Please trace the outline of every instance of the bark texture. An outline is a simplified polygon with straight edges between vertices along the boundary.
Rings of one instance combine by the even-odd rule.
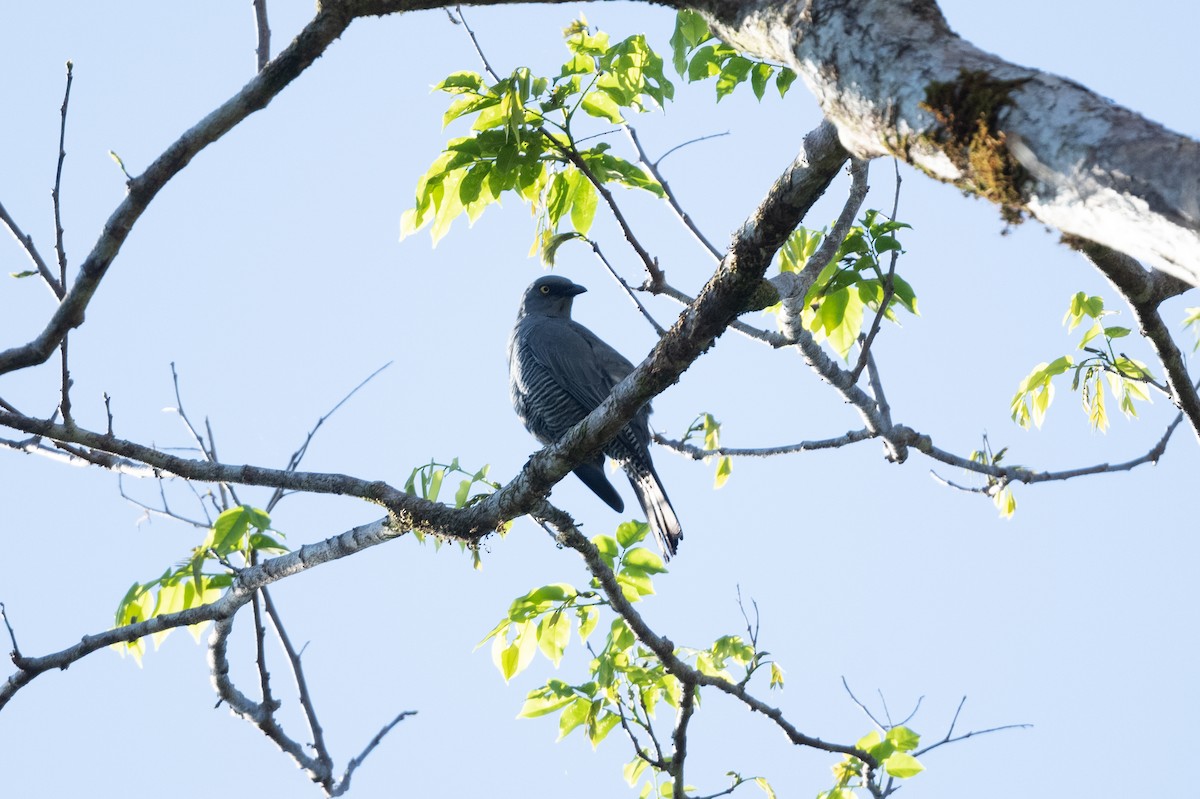
[[[859,158],[896,155],[929,175],[999,204],[1010,221],[1026,214],[1060,230],[1128,254],[1193,285],[1200,285],[1200,144],[1120,106],[1068,79],[1015,65],[974,46],[953,32],[933,0],[753,0],[749,2],[701,2],[694,5],[712,19],[719,36],[742,49],[789,65],[798,72],[838,130],[843,145]]]

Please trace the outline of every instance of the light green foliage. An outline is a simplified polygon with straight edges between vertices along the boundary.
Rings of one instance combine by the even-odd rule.
[[[257,554],[275,554],[288,551],[271,533],[269,516],[261,510],[244,505],[227,510],[220,514],[200,545],[194,548],[190,556],[175,567],[166,570],[161,576],[146,583],[134,583],[119,603],[115,616],[115,628],[211,603],[216,600],[231,583],[232,560],[236,559],[249,564]],[[145,651],[144,638],[113,646],[123,654],[131,654],[140,663]],[[165,630],[152,635],[156,649],[171,631]],[[205,624],[189,627],[197,642]]]
[[[909,753],[918,748],[921,737],[907,726],[897,725],[882,731],[872,731],[857,741],[854,747],[867,753],[879,763],[886,775],[898,779],[909,779],[924,770],[924,766]],[[864,762],[853,756],[847,755],[832,768],[836,784],[830,789],[819,794],[817,799],[850,799],[857,796],[855,789],[864,787]]]
[[[529,718],[558,714],[559,740],[580,728],[594,748],[624,719],[629,728],[649,733],[661,704],[677,711],[681,698],[681,685],[652,651],[640,643],[626,620],[614,612],[595,578],[586,590],[562,583],[544,585],[514,599],[505,615],[478,645],[491,641],[493,662],[507,682],[527,668],[539,652],[557,668],[562,662],[573,632],[585,645],[603,620],[608,631],[603,641],[587,645],[591,656],[585,680],[579,683],[553,678],[528,693],[518,717]],[[660,556],[642,545],[650,529],[645,523],[632,521],[621,524],[613,535],[597,535],[592,541],[607,566],[612,570],[626,600],[635,603],[654,593],[653,576],[667,572]],[[771,687],[783,687],[783,670],[740,636],[727,634],[705,649],[678,648],[674,653],[703,674],[746,685],[758,668],[770,664]],[[624,766],[624,777],[633,788],[642,782],[641,796],[668,789],[670,780],[642,758],[636,756]],[[763,777],[744,779],[731,771],[735,784],[753,781],[771,797],[774,793]]]
[[[685,443],[695,435],[703,434],[703,449],[713,451],[720,449],[720,434],[721,424],[710,413],[701,413],[691,424],[685,432],[683,439]],[[722,487],[730,477],[732,470],[732,458],[726,454],[718,457],[714,480],[714,490]],[[708,463],[712,461],[712,456],[704,458],[704,462]]]
[[[985,489],[987,494],[991,497],[1002,518],[1011,519],[1015,513],[1017,505],[1011,484],[1004,480],[988,475]],[[993,453],[988,438],[984,435],[982,449],[973,451],[969,456],[969,460],[988,466],[999,466],[1007,453],[1007,446]]]
[[[584,123],[589,117],[610,126],[624,123],[624,113],[653,110],[673,98],[674,86],[664,75],[662,58],[650,48],[643,35],[630,36],[612,45],[605,32],[592,30],[582,18],[563,31],[569,56],[556,77],[535,76],[527,67],[517,68],[510,76],[490,84],[477,72],[455,72],[433,88],[456,97],[442,118],[445,126],[457,120],[471,120],[471,133],[452,139],[417,184],[415,207],[402,217],[402,239],[430,223],[434,244],[447,233],[454,219],[465,213],[471,222],[508,191],[530,205],[538,223],[534,247],[546,263],[552,263],[558,248],[567,241],[587,238],[599,200],[596,186],[614,184],[663,196],[662,187],[640,167],[610,152],[610,145],[602,141],[584,149],[578,145],[583,138],[592,138],[597,126]]]
[[[881,257],[890,252],[903,253],[895,233],[912,226],[888,218],[875,210],[867,210],[857,226],[852,227],[829,263],[824,266],[807,294],[802,307],[801,322],[819,344],[826,340],[841,358],[848,359],[850,351],[863,330],[866,312],[878,313],[880,306],[884,307],[884,318],[898,324],[894,309],[897,303],[914,315],[918,314],[916,296],[910,284],[881,265]],[[818,249],[825,232],[797,228],[780,251],[780,270],[786,272],[800,272]]]
[[[490,466],[486,464],[477,471],[472,472],[462,468],[457,457],[447,465],[431,459],[429,463],[414,468],[405,483],[404,489],[406,493],[434,502],[438,501],[444,481],[447,476],[462,475],[455,493],[454,508],[461,508],[474,505],[501,487],[500,483],[486,479]],[[483,568],[478,549],[472,549],[474,567],[478,570]],[[415,529],[412,534],[423,544],[426,536]],[[471,490],[477,485],[487,490],[475,494]],[[506,522],[500,531],[503,535],[509,528],[512,522]],[[441,539],[434,539],[435,549],[440,549]],[[466,544],[460,544],[460,548],[466,549]]]
[[[1200,307],[1190,307],[1185,309],[1186,317],[1183,322],[1183,326],[1187,327],[1191,326],[1196,337],[1196,342],[1194,346],[1194,351],[1200,348]]]
[[[677,13],[675,29],[670,40],[674,66],[678,74],[693,82],[716,78],[716,94],[718,102],[733,91],[737,86],[749,80],[755,96],[762,101],[767,84],[773,76],[780,96],[784,96],[796,77],[796,73],[789,68],[747,58],[737,50],[715,39],[705,19],[696,11],[682,10]]]
[[[1027,430],[1031,424],[1040,428],[1054,396],[1054,377],[1073,371],[1072,390],[1080,392],[1083,409],[1093,429],[1104,432],[1109,424],[1104,388],[1105,383],[1125,417],[1137,416],[1136,401],[1150,402],[1148,387],[1155,379],[1144,363],[1115,350],[1113,342],[1130,335],[1130,328],[1103,324],[1102,319],[1116,312],[1105,310],[1103,298],[1079,292],[1072,297],[1063,321],[1070,332],[1086,322],[1087,327],[1077,347],[1088,354],[1078,360],[1068,353],[1048,363],[1038,364],[1020,383],[1010,405],[1013,420]]]

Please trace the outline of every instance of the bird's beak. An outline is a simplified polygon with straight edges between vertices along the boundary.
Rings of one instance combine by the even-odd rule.
[[[586,288],[577,284],[573,284],[568,291],[569,295],[573,297],[586,292],[587,290]]]

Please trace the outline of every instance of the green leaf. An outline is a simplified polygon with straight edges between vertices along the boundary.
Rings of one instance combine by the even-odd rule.
[[[586,643],[587,639],[595,629],[599,619],[599,614],[595,607],[587,606],[577,607],[576,611],[579,621],[578,631],[581,643]]]
[[[9,273],[12,278],[20,279],[29,277],[37,275],[37,270],[25,270],[20,272],[15,272]]]
[[[592,543],[597,547],[600,555],[605,561],[608,566],[612,568],[614,564],[620,548],[617,539],[606,535],[598,535],[592,539]]]
[[[540,256],[543,263],[548,266],[554,266],[557,250],[564,244],[573,240],[587,240],[584,236],[574,231],[551,235],[547,230],[541,239]]]
[[[536,633],[538,646],[544,655],[557,667],[560,663],[570,638],[571,629],[570,618],[564,613],[560,611],[556,612],[543,617],[538,624]]]
[[[762,789],[769,799],[776,799],[776,793],[765,778],[761,777],[757,777],[753,780],[756,785]]]
[[[573,690],[558,681],[551,681],[565,687],[560,690],[556,690],[549,685],[530,691],[518,714],[518,718],[532,718],[542,716],[557,711],[574,701],[575,695]]]
[[[720,71],[716,86],[717,98],[718,102],[733,91],[736,86],[745,81],[749,76],[755,62],[737,54],[729,59]]]
[[[761,61],[754,64],[751,76],[752,89],[757,99],[761,101],[764,96],[767,82],[773,71],[772,66]]]
[[[797,77],[797,73],[786,67],[782,67],[776,77],[776,87],[782,99],[785,95]]]
[[[1009,519],[1014,516],[1017,505],[1011,486],[1005,486],[993,495],[993,502],[999,511],[1002,518]]]
[[[610,712],[606,712],[593,722],[590,718],[586,728],[589,741],[594,750],[598,745],[611,731],[620,721],[619,715]]]
[[[598,195],[594,186],[583,173],[577,170],[571,170],[568,177],[571,184],[570,212],[572,225],[581,236],[587,236],[593,222],[598,203]]]
[[[920,735],[906,726],[898,725],[888,730],[886,738],[895,745],[896,749],[907,752],[915,749],[919,746],[920,740]]]
[[[581,104],[581,108],[587,113],[592,116],[605,119],[615,124],[620,124],[624,122],[619,106],[608,93],[596,90],[586,94]]]
[[[647,761],[640,757],[636,757],[623,767],[623,776],[629,786],[632,787],[636,784],[645,770],[650,765]]]
[[[640,541],[644,540],[650,529],[648,524],[641,522],[632,520],[619,525],[616,531],[616,542],[620,545],[621,549],[627,549]]]
[[[770,678],[769,689],[773,689],[777,688],[782,689],[784,685],[783,670],[777,663],[773,662],[770,665]]]
[[[558,741],[562,740],[573,730],[585,722],[592,710],[593,701],[577,696],[563,712],[560,718]]]
[[[667,573],[662,559],[659,555],[642,546],[627,550],[622,559],[623,570],[634,568],[648,574]]]
[[[722,456],[718,461],[714,482],[714,489],[721,489],[731,475],[732,467],[732,460],[730,456]]]
[[[924,770],[924,766],[915,758],[905,752],[896,752],[889,756],[882,764],[885,770],[890,776],[903,779],[912,777]]]
[[[229,554],[239,548],[240,540],[248,530],[250,521],[249,508],[245,506],[239,506],[225,511],[220,514],[213,525],[213,549],[221,555]]]
[[[690,82],[700,81],[719,73],[720,68],[715,58],[715,48],[711,45],[705,45],[697,50],[692,56],[687,69],[687,77]]]
[[[445,476],[445,469],[436,469],[432,473],[428,492],[426,498],[431,501],[436,502],[440,492],[441,486]]]
[[[449,93],[478,92],[484,87],[482,76],[475,72],[467,71],[460,71],[451,74],[433,87],[434,91],[445,91]]]

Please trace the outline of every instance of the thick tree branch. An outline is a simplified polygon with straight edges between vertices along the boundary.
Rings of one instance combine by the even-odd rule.
[[[1012,64],[965,41],[951,30],[934,0],[754,0],[732,3],[721,0],[700,0],[688,4],[710,16],[717,34],[729,44],[797,69],[850,151],[863,158],[894,154],[927,174],[1003,206],[1010,219],[1024,212],[1059,230],[1100,243],[1144,261],[1192,285],[1200,285],[1200,142],[1172,132],[1067,79]]]

